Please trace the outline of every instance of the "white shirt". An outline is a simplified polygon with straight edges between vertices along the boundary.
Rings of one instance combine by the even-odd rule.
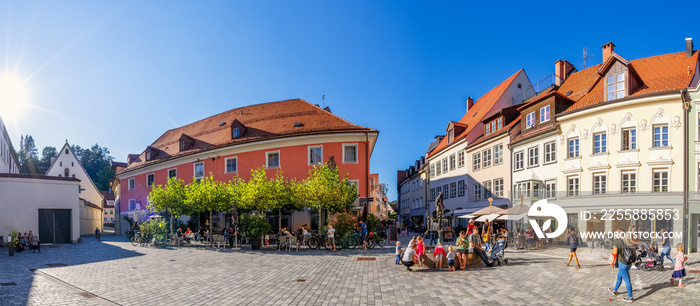
[[[407,248],[402,259],[402,260],[407,262],[409,261],[413,261],[413,258],[416,253],[416,252],[413,248],[409,247],[410,248]]]
[[[334,235],[335,229],[331,228],[329,229],[328,230],[328,238],[334,238]]]

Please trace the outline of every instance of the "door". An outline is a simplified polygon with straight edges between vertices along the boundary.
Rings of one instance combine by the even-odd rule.
[[[71,243],[71,209],[39,209],[39,238],[42,243]]]
[[[692,251],[697,253],[699,249],[698,244],[700,236],[700,215],[693,215],[693,219],[697,220],[696,221],[696,225],[694,231],[693,239],[692,243],[693,247]]]

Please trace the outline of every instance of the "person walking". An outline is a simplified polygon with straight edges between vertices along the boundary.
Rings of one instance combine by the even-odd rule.
[[[632,285],[629,274],[630,267],[633,263],[633,259],[627,260],[624,255],[626,247],[628,247],[623,239],[618,238],[613,241],[613,249],[612,258],[609,263],[613,269],[616,265],[618,268],[617,280],[614,288],[609,288],[610,292],[615,295],[623,280],[624,280],[626,286],[628,297],[621,299],[626,302],[632,302],[633,300]],[[619,236],[624,235],[624,229],[620,227],[617,230]]]
[[[674,267],[674,271],[672,275],[671,281],[671,285],[675,284],[674,283],[674,278],[679,278],[679,287],[685,287],[686,285],[682,283],[682,279],[686,276],[686,272],[683,264],[687,261],[687,256],[684,255],[684,243],[677,243],[677,254]]]
[[[472,233],[469,237],[469,251],[474,253],[481,258],[481,259],[487,267],[491,267],[494,265],[489,262],[485,252],[482,246],[481,242],[483,238],[479,234],[478,228],[474,228]]]
[[[395,253],[396,257],[396,261],[395,264],[398,265],[400,264],[401,259],[400,254],[401,256],[401,243],[402,242],[398,241],[396,243],[396,249]]]
[[[636,226],[633,224],[629,226],[625,241],[624,241],[627,245],[628,246],[637,249],[640,243],[637,239],[636,234]],[[636,263],[636,259],[635,261],[631,263],[631,269],[638,269]],[[637,260],[639,259],[638,257]]]
[[[438,226],[437,222],[432,218],[431,217],[430,226],[430,242],[431,246],[437,244]]]
[[[366,241],[368,232],[366,223],[361,220],[359,222],[360,232],[363,248],[365,251],[367,248]]]
[[[467,255],[469,244],[465,231],[461,231],[459,234],[459,238],[458,238],[456,243],[457,253],[457,257],[460,263],[460,268],[461,270],[466,269],[466,263]]]
[[[667,233],[665,229],[660,229],[660,233],[663,238],[661,242],[662,246],[662,250],[660,254],[661,261],[661,265],[663,268],[664,257],[668,258],[671,261],[673,265],[675,265],[675,261],[674,260],[670,255],[671,248],[670,247],[670,240]]]
[[[569,242],[570,248],[570,253],[568,261],[566,262],[566,266],[569,266],[570,263],[573,257],[576,263],[576,267],[580,269],[580,266],[579,261],[577,257],[576,252],[578,245],[578,235],[575,231],[573,226],[568,227],[567,241]]]
[[[100,229],[96,227],[95,231],[94,235],[95,233],[95,238],[98,240],[100,240]]]

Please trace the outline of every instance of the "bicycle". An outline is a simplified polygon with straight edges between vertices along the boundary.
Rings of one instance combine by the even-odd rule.
[[[370,232],[368,235],[367,243],[367,247],[368,249],[372,249],[376,246],[382,247],[384,243],[384,239],[381,234],[377,234],[376,232]]]
[[[356,232],[348,234],[342,239],[343,240],[341,244],[343,248],[355,249],[357,246],[362,244],[361,241],[359,234]]]
[[[136,245],[140,244],[141,237],[140,232],[130,231],[128,231],[127,234],[129,240],[133,246],[138,246]]]
[[[330,251],[331,249],[328,239],[326,235],[313,235],[308,241],[308,246],[312,249],[316,249],[322,246]],[[336,247],[338,242],[336,240]]]

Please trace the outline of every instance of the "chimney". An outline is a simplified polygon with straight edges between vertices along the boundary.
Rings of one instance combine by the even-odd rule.
[[[468,97],[466,101],[466,111],[468,112],[471,107],[473,106],[474,102],[473,98],[472,97]]]
[[[685,39],[686,43],[686,57],[691,57],[693,52],[693,45],[692,38],[687,38]]]
[[[607,61],[610,56],[614,53],[614,49],[615,45],[611,42],[608,42],[602,46],[603,58],[603,63]]]
[[[567,77],[569,72],[574,68],[573,64],[572,64],[565,60],[557,60],[555,63],[555,78],[554,82],[556,86],[560,86],[565,80]]]

